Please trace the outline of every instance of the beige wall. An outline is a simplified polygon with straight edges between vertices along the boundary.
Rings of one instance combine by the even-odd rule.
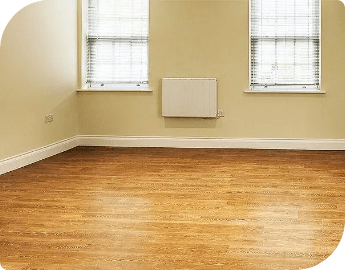
[[[78,126],[77,97],[75,90],[77,86],[77,62],[76,1],[70,0],[46,0],[29,5],[21,10],[12,18],[4,32],[0,49],[0,159],[8,157],[52,143],[78,134]],[[54,114],[54,123],[45,124],[45,114]]]
[[[274,94],[246,94],[242,91],[248,88],[248,0],[202,1],[151,0],[150,17],[150,85],[153,93],[79,93],[80,134],[180,136],[195,136],[255,138],[326,138],[330,139],[345,138],[345,7],[339,0],[322,1],[322,89],[326,91],[326,95]],[[225,110],[225,118],[217,120],[167,119],[161,118],[161,81],[162,77],[216,77],[219,85],[218,89],[219,109]]]
[[[322,0],[322,89],[326,91],[326,95],[266,94],[246,94],[242,92],[248,87],[248,0],[201,1],[151,0],[150,49],[150,86],[153,91],[149,93],[127,92],[89,93],[75,93],[77,86],[77,13],[75,0],[45,0],[26,7],[11,20],[4,33],[0,50],[0,159],[8,157],[52,143],[79,134],[113,135],[229,137],[246,138],[318,138],[334,139],[345,138],[345,27],[345,6],[338,0]],[[219,108],[225,110],[225,118],[217,120],[187,119],[165,119],[161,117],[161,81],[162,77],[217,77],[219,87]],[[53,123],[46,124],[43,116],[53,112],[55,119]]]

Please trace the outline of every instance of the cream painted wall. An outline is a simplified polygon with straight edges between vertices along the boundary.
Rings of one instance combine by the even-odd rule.
[[[319,138],[332,139],[345,138],[345,75],[345,6],[338,0],[322,0],[322,89],[326,91],[326,95],[266,94],[262,95],[242,93],[248,86],[248,0],[201,1],[151,0],[150,49],[150,86],[153,91],[148,93],[130,92],[75,93],[77,86],[77,19],[76,0],[45,0],[26,7],[11,20],[4,33],[0,50],[0,160],[30,150],[79,134],[94,135],[184,136],[249,138]],[[225,110],[225,118],[217,120],[187,119],[165,119],[161,117],[161,81],[162,77],[217,77],[219,87],[219,108]],[[54,113],[54,123],[45,124],[44,115]]]
[[[78,134],[78,125],[77,96],[75,92],[77,85],[77,9],[76,0],[45,0],[30,5],[21,10],[12,18],[4,32],[0,49],[0,159],[11,156],[71,137]],[[45,124],[45,114],[54,114],[54,122]]]
[[[248,0],[203,1],[150,0],[150,87],[153,93],[126,93],[122,92],[95,93],[83,92],[78,94],[80,134],[101,135],[134,135],[181,136],[260,138],[323,138],[332,139],[345,138],[345,7],[339,0],[322,0],[322,90],[326,91],[326,95],[286,94],[248,94],[242,93],[248,86]],[[161,81],[162,77],[216,77],[218,81],[218,89],[219,109],[225,110],[225,118],[217,120],[185,119],[165,119],[161,117]]]

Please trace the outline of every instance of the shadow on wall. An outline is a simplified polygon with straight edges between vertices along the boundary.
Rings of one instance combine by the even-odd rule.
[[[164,118],[165,129],[166,128],[215,128],[217,123],[217,119],[187,118]]]

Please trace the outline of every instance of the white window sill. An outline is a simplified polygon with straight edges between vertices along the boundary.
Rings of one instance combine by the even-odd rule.
[[[136,84],[132,83],[128,84],[110,84],[92,83],[94,84],[92,86],[88,84],[89,83],[83,85],[80,89],[77,89],[77,92],[152,92],[148,84]]]
[[[77,89],[77,92],[152,92],[152,90],[147,88],[135,89],[99,89],[88,88],[84,89]]]
[[[245,90],[244,93],[255,94],[326,94],[326,92],[325,91],[317,90],[279,90]]]

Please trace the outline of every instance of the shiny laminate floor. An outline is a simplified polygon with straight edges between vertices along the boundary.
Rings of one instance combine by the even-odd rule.
[[[7,270],[40,270],[153,269],[192,269],[283,270],[301,269],[314,266],[327,258],[336,248],[343,234],[345,221],[345,151],[289,151],[267,150],[125,148],[79,147],[18,170],[0,176],[0,264]]]

